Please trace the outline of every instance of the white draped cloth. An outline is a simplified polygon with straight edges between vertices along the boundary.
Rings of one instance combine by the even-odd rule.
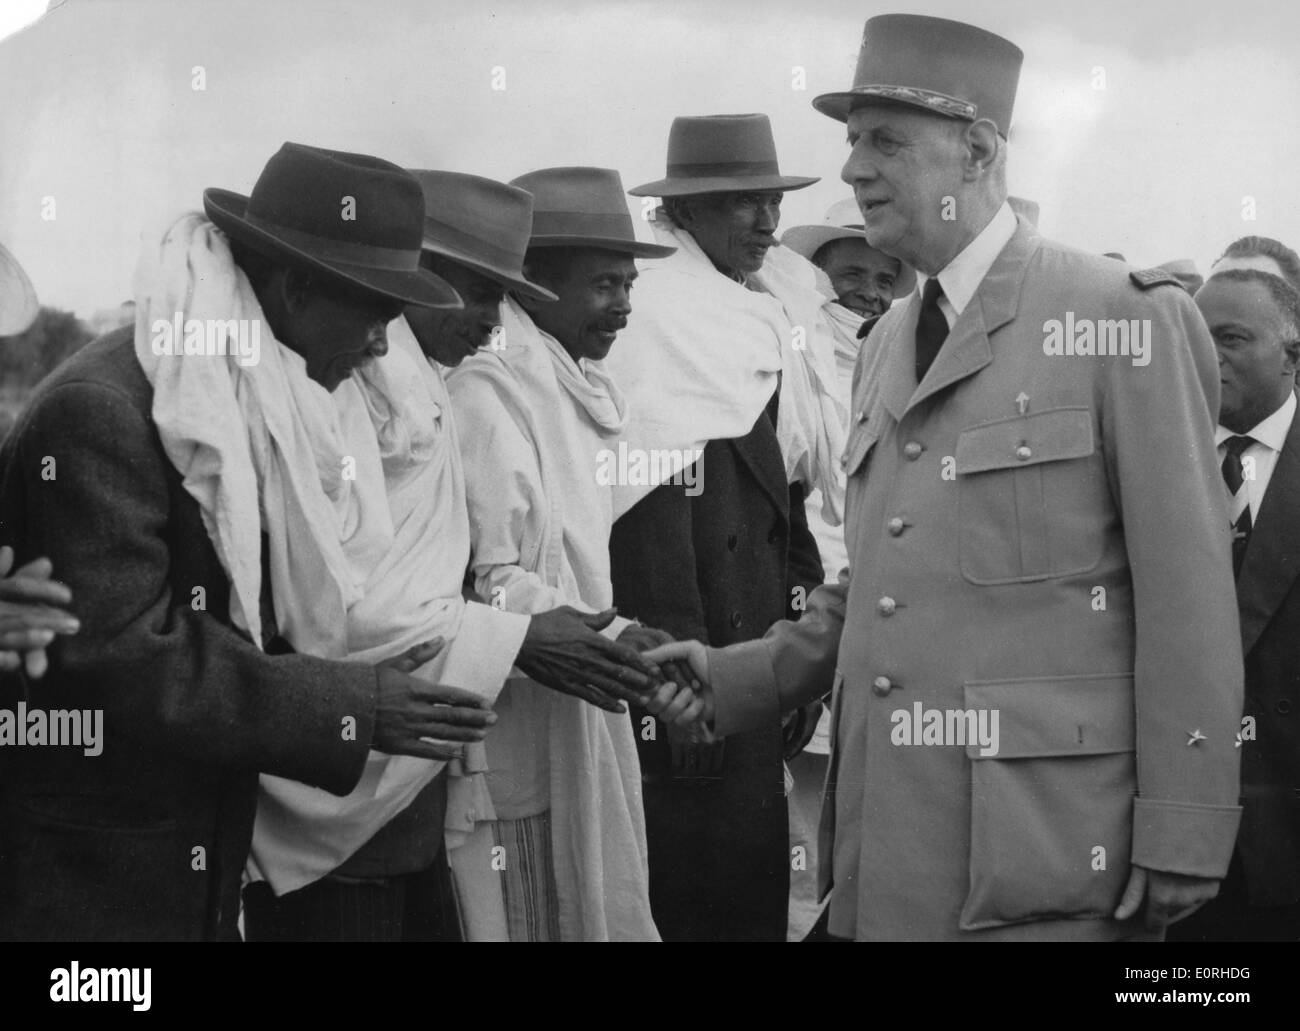
[[[481,350],[448,375],[448,386],[460,431],[472,535],[472,569],[477,594],[514,612],[534,613],[565,605],[592,612],[608,608],[612,599],[608,542],[613,520],[610,488],[597,483],[598,452],[613,447],[626,423],[625,399],[599,362],[574,363],[555,338],[539,330],[513,298],[502,306],[502,332],[493,348]],[[659,940],[649,908],[648,866],[639,764],[631,721],[520,677],[509,680],[497,706],[500,719],[486,742],[489,792],[498,819],[525,819],[549,810],[559,927],[562,940]],[[628,624],[619,619],[611,637]]]
[[[677,247],[675,255],[641,262],[629,322],[605,363],[628,396],[631,417],[624,438],[629,449],[645,454],[698,454],[709,441],[748,435],[779,384],[780,396],[776,431],[790,481],[821,489],[825,516],[836,525],[842,520],[843,490],[836,475],[845,440],[847,413],[835,390],[834,336],[821,310],[825,298],[816,290],[816,267],[785,246],[771,247],[761,268],[744,285],[719,272],[689,233],[679,229],[661,208],[651,224],[658,243]],[[662,474],[656,481],[617,484],[613,493],[616,519],[668,477]]]
[[[492,695],[504,680],[527,626],[526,618],[463,603],[460,589],[470,547],[463,478],[444,385],[425,360],[402,319],[389,326],[389,354],[360,368],[332,394],[307,376],[304,359],[275,340],[245,275],[234,265],[225,236],[199,213],[182,216],[143,252],[136,279],[136,354],[154,390],[152,414],[165,450],[195,501],[231,585],[230,618],[260,646],[261,533],[268,534],[271,587],[279,633],[301,654],[373,665],[440,635],[450,643],[416,674]],[[304,886],[338,866],[413,799],[445,764],[371,751],[360,784],[345,798],[297,782],[263,775],[248,875],[269,881],[277,895]],[[260,361],[246,367],[233,357],[157,355],[151,345],[151,326],[179,312],[184,320],[260,320]],[[487,802],[472,748],[464,765],[452,763],[448,825]],[[470,642],[487,636],[497,647],[485,655]]]

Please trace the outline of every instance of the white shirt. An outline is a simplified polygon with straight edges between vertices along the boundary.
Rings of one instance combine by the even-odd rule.
[[[1260,507],[1276,464],[1277,458],[1285,442],[1297,409],[1295,393],[1290,393],[1280,407],[1250,430],[1248,434],[1254,441],[1241,453],[1243,482],[1236,496],[1230,500],[1230,524],[1235,524],[1249,502],[1252,526],[1257,520]],[[1216,442],[1221,465],[1227,452],[1226,441],[1236,434],[1221,425],[1216,430]]]
[[[1017,218],[1005,200],[988,224],[947,266],[938,273],[942,294],[938,302],[950,329],[973,297],[978,287],[997,257],[1013,237],[1017,227]],[[923,291],[929,277],[918,272],[919,287]]]

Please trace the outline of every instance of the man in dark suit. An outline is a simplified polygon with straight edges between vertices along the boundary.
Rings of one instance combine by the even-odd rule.
[[[1300,549],[1294,535],[1300,515],[1300,423],[1293,383],[1300,360],[1300,294],[1280,277],[1255,269],[1217,271],[1194,297],[1214,338],[1220,357],[1222,397],[1217,436],[1234,535],[1234,561],[1245,667],[1245,703],[1240,742],[1243,815],[1231,864],[1218,896],[1170,932],[1170,940],[1300,940],[1300,684],[1300,652],[1295,645],[1300,628]]]

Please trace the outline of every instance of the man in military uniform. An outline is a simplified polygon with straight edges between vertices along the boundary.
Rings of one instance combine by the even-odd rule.
[[[1192,300],[1166,272],[1140,272],[1044,239],[1006,205],[1005,150],[1022,52],[998,36],[959,22],[888,14],[868,21],[853,89],[816,98],[816,108],[847,124],[851,153],[842,173],[862,206],[868,242],[918,269],[923,289],[877,323],[856,376],[846,455],[848,572],[813,594],[802,620],[777,624],[761,640],[717,650],[683,642],[648,653],[654,659],[688,656],[712,689],[713,730],[726,735],[836,687],[834,749],[823,820],[822,879],[833,874],[829,932],[857,939],[1107,940],[1152,937],[1214,895],[1228,865],[1238,821],[1238,749],[1242,668],[1214,431],[1220,389],[1213,344]]]

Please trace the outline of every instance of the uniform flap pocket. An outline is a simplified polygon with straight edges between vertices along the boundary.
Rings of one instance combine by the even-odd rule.
[[[1134,751],[1134,705],[1132,673],[967,683],[963,689],[968,712],[974,712],[981,725],[993,729],[998,741],[993,749],[968,742],[967,755],[972,759],[1007,759],[1116,753]]]
[[[962,475],[997,469],[1025,467],[1047,462],[1085,457],[1095,450],[1091,409],[1082,406],[1053,409],[1006,419],[969,428],[959,435],[955,457],[956,473]]]
[[[847,476],[852,476],[858,470],[866,456],[878,440],[881,434],[880,420],[872,418],[865,422],[855,423],[851,427],[844,455],[841,460],[841,466]]]

